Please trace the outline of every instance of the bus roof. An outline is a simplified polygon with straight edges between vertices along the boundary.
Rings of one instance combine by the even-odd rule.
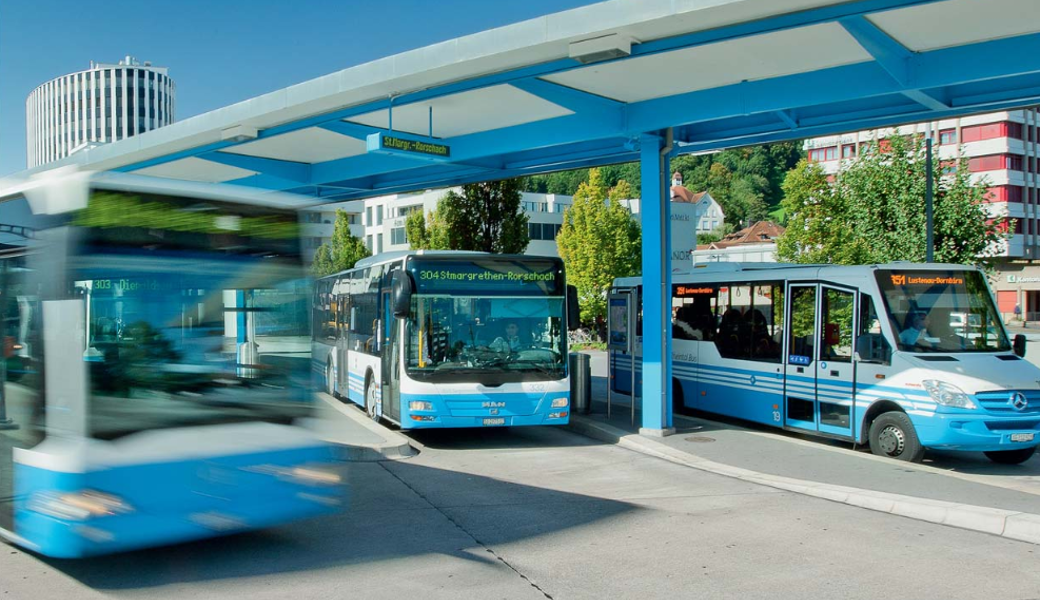
[[[766,262],[720,262],[697,265],[686,271],[672,272],[673,281],[682,282],[697,278],[732,273],[746,273],[752,276],[779,271],[788,271],[792,273],[803,273],[809,270],[816,270],[818,274],[840,270],[861,269],[888,269],[897,268],[911,270],[974,270],[978,268],[970,265],[946,263],[917,263],[906,261],[897,261],[892,263],[880,264],[857,265],[784,263]],[[614,279],[614,287],[629,287],[642,284],[640,276]]]
[[[38,198],[43,209],[39,211],[48,214],[58,214],[85,207],[86,201],[84,194],[88,188],[103,189],[181,196],[281,209],[301,209],[319,204],[314,199],[290,193],[268,192],[236,185],[168,179],[114,172],[81,171],[74,168],[64,167],[18,179],[0,190],[0,202],[24,195],[29,198],[35,212]],[[48,193],[55,190],[61,193]]]
[[[356,269],[370,267],[403,260],[409,257],[441,258],[482,257],[508,259],[521,259],[525,260],[534,259],[547,259],[561,261],[558,257],[512,254],[494,254],[481,251],[437,250],[419,249],[421,250],[404,250],[381,253],[358,260],[353,268],[325,276],[320,279],[338,276]]]

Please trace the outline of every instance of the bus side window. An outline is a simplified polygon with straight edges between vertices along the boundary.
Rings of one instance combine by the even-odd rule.
[[[885,338],[881,330],[880,323],[874,307],[873,300],[869,296],[861,295],[859,327],[856,343],[856,352],[860,362],[884,364],[889,364],[891,359],[891,346]]]

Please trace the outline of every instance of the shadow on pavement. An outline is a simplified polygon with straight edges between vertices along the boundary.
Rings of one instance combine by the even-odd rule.
[[[466,473],[458,473],[405,462],[354,463],[347,469],[351,503],[345,513],[276,528],[166,547],[72,561],[41,558],[44,562],[90,587],[102,590],[135,590],[198,582],[208,582],[355,566],[367,570],[395,558],[438,555],[448,569],[454,559],[492,563],[495,559],[455,521],[454,512],[463,514],[471,508],[490,518],[500,515],[501,524],[492,543],[503,544],[567,530],[638,509],[629,503],[522,485]],[[523,517],[537,513],[538,518]]]

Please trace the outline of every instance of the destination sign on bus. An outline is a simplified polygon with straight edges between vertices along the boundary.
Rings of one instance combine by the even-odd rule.
[[[515,293],[527,294],[532,293],[556,295],[562,291],[562,270],[555,261],[539,260],[497,260],[449,261],[415,261],[410,269],[419,293],[441,293],[477,295],[482,294],[495,295]]]
[[[965,280],[961,277],[951,276],[900,274],[893,273],[891,277],[892,284],[897,286],[908,285],[963,285]]]
[[[551,272],[538,273],[504,272],[497,272],[486,270],[475,272],[460,272],[448,270],[428,270],[424,269],[418,271],[420,281],[436,280],[468,282],[520,282],[551,281],[555,278],[555,274]]]

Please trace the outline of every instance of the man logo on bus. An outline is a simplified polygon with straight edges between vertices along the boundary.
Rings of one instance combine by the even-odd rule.
[[[1019,411],[1025,410],[1028,406],[1028,400],[1022,392],[1015,392],[1010,395],[1008,402],[1013,408]]]
[[[899,286],[906,284],[906,274],[902,275],[891,275],[892,284]]]

